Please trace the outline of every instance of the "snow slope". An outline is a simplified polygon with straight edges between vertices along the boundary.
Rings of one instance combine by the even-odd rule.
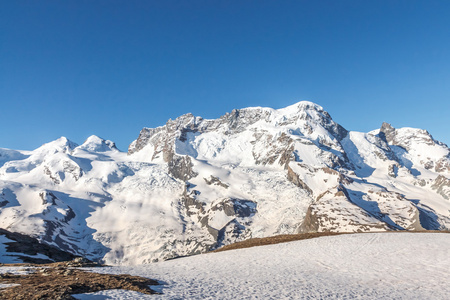
[[[164,294],[156,296],[150,296],[118,290],[101,292],[91,295],[76,295],[77,299],[99,299],[100,295],[112,297],[114,299],[448,299],[450,274],[450,235],[438,233],[370,233],[364,234],[333,236],[260,247],[205,254],[147,265],[131,267],[114,267],[91,270],[95,272],[119,274],[127,273],[159,280],[165,283],[161,290]]]
[[[80,146],[63,137],[31,151],[0,149],[0,227],[33,236],[44,242],[74,254],[116,265],[134,265],[205,252],[224,245],[249,238],[301,232],[318,231],[442,230],[450,228],[450,150],[424,130],[408,128],[396,129],[384,122],[379,130],[368,133],[348,131],[333,120],[320,105],[304,101],[281,109],[257,107],[235,110],[211,121],[188,113],[157,128],[143,128],[126,153],[119,151],[111,141],[91,136]]]

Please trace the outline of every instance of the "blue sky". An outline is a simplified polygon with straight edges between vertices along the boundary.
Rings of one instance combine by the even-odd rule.
[[[126,150],[130,142],[137,138],[141,128],[164,125],[167,120],[189,112],[207,118],[216,118],[233,109],[254,106],[284,107],[301,100],[308,100],[320,104],[332,115],[333,119],[349,130],[366,131],[378,128],[384,120],[396,127],[417,127],[426,129],[437,139],[450,145],[450,1],[382,1],[245,1],[113,1],[0,1],[0,147],[30,150],[64,135],[78,144],[93,134],[115,141],[120,149]]]

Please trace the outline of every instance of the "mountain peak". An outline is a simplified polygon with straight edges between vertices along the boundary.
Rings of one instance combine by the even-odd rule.
[[[51,142],[44,144],[36,150],[42,151],[63,152],[65,153],[72,152],[78,145],[67,138],[63,136],[61,136],[61,137]]]
[[[300,111],[309,110],[324,111],[323,107],[315,103],[308,101],[300,101],[283,109],[286,110],[293,110]]]
[[[83,144],[78,147],[78,149],[94,152],[102,152],[114,150],[117,150],[115,143],[109,140],[102,139],[102,138],[95,135],[90,135]]]
[[[313,231],[319,232],[444,229],[450,228],[450,149],[434,140],[424,129],[396,128],[386,122],[372,134],[344,130],[321,106],[307,100],[279,109],[260,107],[236,109],[215,119],[203,119],[190,114],[183,115],[157,128],[144,128],[129,148],[129,156],[116,150],[113,143],[94,135],[77,147],[65,137],[42,146],[40,150],[15,153],[0,149],[0,221],[4,227],[32,235],[66,250],[111,264],[140,264],[203,252],[249,238]],[[382,133],[389,144],[381,139]]]
[[[385,122],[383,122],[381,127],[379,131],[379,135],[381,139],[388,143],[392,142],[394,139],[396,131],[394,127],[390,124]]]

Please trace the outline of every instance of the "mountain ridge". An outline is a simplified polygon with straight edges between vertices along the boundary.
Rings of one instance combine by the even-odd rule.
[[[80,146],[63,137],[31,151],[0,149],[0,227],[32,236],[62,250],[111,264],[137,264],[204,252],[245,239],[303,232],[346,232],[392,230],[444,230],[450,228],[450,150],[445,144],[435,140],[425,129],[396,128],[384,122],[379,129],[368,133],[349,131],[334,121],[322,107],[311,102],[302,101],[281,109],[258,107],[237,109],[216,119],[204,119],[188,113],[155,128],[143,128],[126,152],[119,151],[113,142],[94,136],[90,137]]]

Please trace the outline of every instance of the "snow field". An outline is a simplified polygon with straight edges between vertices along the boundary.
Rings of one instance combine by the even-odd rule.
[[[165,283],[160,290],[164,294],[150,296],[133,294],[134,299],[448,299],[450,274],[450,235],[443,233],[368,233],[325,237],[287,243],[214,253],[205,254],[152,264],[129,267],[113,267],[90,270],[95,272],[138,275],[159,280]],[[76,299],[132,299],[131,294],[126,291],[115,290],[88,295],[79,295]]]

